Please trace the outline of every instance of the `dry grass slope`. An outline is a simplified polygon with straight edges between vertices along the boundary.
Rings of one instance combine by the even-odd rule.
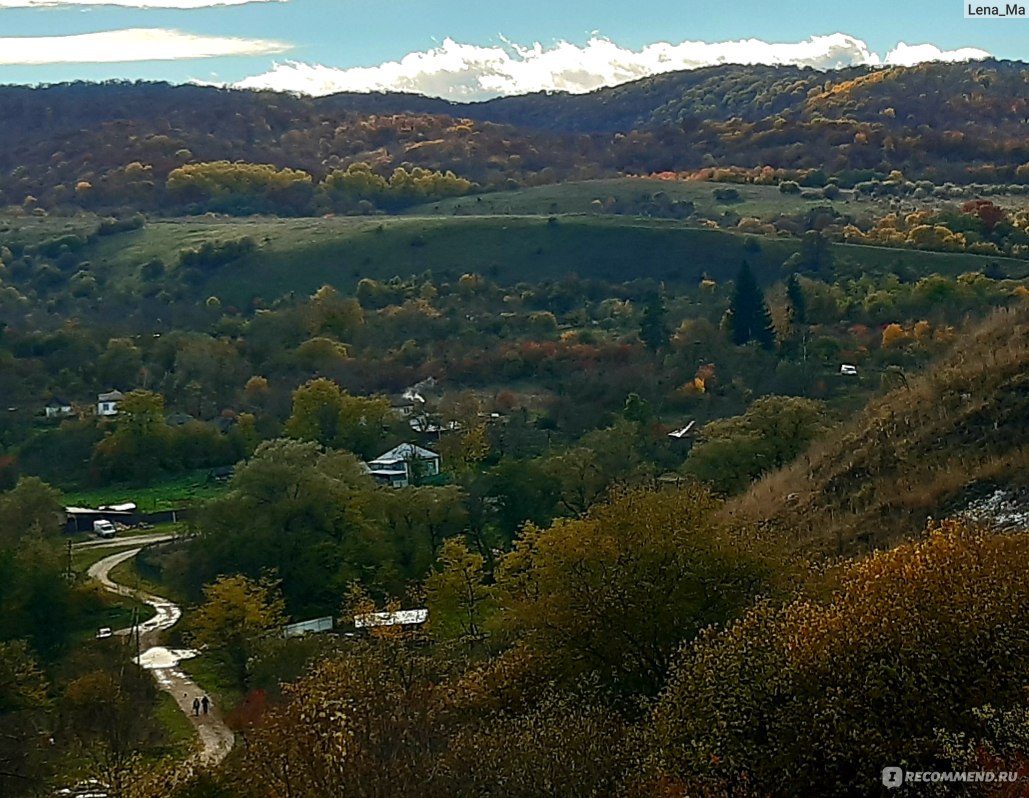
[[[727,509],[734,518],[775,537],[787,538],[797,550],[812,555],[854,554],[890,546],[924,526],[929,517],[942,517],[991,487],[1023,488],[1029,485],[1029,308],[999,309],[924,373],[870,403],[857,418],[814,444],[808,452],[784,468],[763,478]]]

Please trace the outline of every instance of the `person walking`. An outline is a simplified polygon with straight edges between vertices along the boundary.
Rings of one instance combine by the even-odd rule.
[[[194,714],[195,716],[199,716],[200,712],[201,704],[199,697],[195,697],[192,705]]]
[[[205,694],[200,701],[202,708],[203,714],[208,714],[210,700]]]

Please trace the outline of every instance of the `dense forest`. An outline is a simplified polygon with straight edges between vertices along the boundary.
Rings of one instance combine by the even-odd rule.
[[[188,165],[243,161],[280,170],[274,212],[292,214],[341,209],[330,201],[313,202],[312,190],[333,174],[361,164],[387,180],[397,168],[448,172],[480,186],[504,188],[620,174],[691,173],[710,168],[772,169],[822,173],[811,180],[820,187],[832,175],[846,187],[898,171],[908,179],[945,183],[1026,184],[1029,180],[1029,145],[1022,134],[1029,112],[1025,96],[1026,66],[1016,62],[982,62],[886,68],[858,68],[829,73],[796,67],[720,66],[654,77],[585,95],[541,94],[460,105],[408,95],[337,95],[322,98],[166,84],[68,84],[37,88],[0,86],[0,198],[4,203],[49,209],[65,207],[184,210],[197,198],[175,184]]]
[[[1024,664],[1029,648],[1025,369],[1029,356],[1029,161],[1024,64],[986,62],[840,71],[723,66],[661,76],[586,95],[532,95],[463,106],[409,95],[298,96],[145,83],[0,87],[0,285],[0,795],[144,798],[543,796],[648,798],[879,795],[884,767],[1026,776],[1029,763]],[[183,610],[177,624],[142,633],[140,591],[167,598]],[[73,521],[105,506],[119,524],[114,540],[93,541]],[[208,749],[208,700],[231,743],[215,758],[195,757]],[[190,655],[154,674],[136,666],[147,647]],[[204,693],[203,714],[176,706],[178,677]],[[114,554],[108,577],[126,587],[116,596],[93,569]],[[291,624],[327,620],[333,629],[293,636]],[[157,527],[123,525],[128,502]]]

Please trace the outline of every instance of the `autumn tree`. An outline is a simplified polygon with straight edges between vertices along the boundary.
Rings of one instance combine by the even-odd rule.
[[[501,783],[506,798],[535,798],[546,794],[566,798],[603,798],[621,794],[633,765],[632,728],[618,713],[586,690],[587,697],[551,691],[530,707],[518,712],[496,712],[477,716],[454,736],[442,761],[443,787],[450,795],[488,795]]]
[[[246,794],[257,798],[280,796],[333,796],[419,798],[433,794],[438,782],[439,762],[453,725],[445,688],[437,684],[428,661],[413,648],[400,641],[380,640],[353,647],[346,656],[318,663],[306,676],[283,688],[284,702],[268,711],[251,730],[235,777]]]
[[[761,474],[778,468],[795,459],[826,426],[826,411],[821,402],[797,397],[767,396],[755,401],[743,415],[710,422],[700,430],[698,442],[691,450],[683,470],[713,486],[719,493],[732,494],[742,490]]]
[[[278,584],[265,579],[254,580],[239,575],[222,577],[204,589],[204,601],[190,619],[190,631],[193,644],[209,651],[222,660],[234,678],[236,685],[245,690],[249,685],[253,658],[265,638],[279,634],[286,622],[285,607]]]
[[[879,784],[883,762],[915,762],[927,769],[948,770],[951,752],[942,740],[951,734],[983,734],[975,709],[989,705],[1000,711],[1025,707],[1023,663],[1029,652],[1029,587],[1022,575],[1029,562],[1029,535],[988,533],[960,521],[932,525],[927,538],[847,564],[841,569],[836,592],[824,601],[800,599],[783,608],[761,602],[729,629],[709,631],[683,651],[654,713],[652,747],[658,754],[660,776],[689,786],[691,792],[733,793],[745,783],[750,793],[801,796],[816,794],[867,796],[870,784]]]
[[[290,437],[316,442],[324,446],[347,449],[366,457],[372,457],[381,452],[374,451],[381,440],[390,412],[389,401],[383,397],[362,397],[350,395],[329,379],[319,378],[306,383],[294,391],[292,413],[286,424],[285,431]]]
[[[729,326],[731,339],[734,344],[741,345],[753,340],[758,342],[763,348],[770,349],[774,347],[775,333],[771,315],[762,292],[757,284],[747,261],[743,261],[737,276],[729,306]]]
[[[452,538],[443,543],[438,560],[438,570],[427,579],[426,584],[430,630],[437,637],[443,639],[459,639],[474,645],[484,634],[484,621],[494,605],[491,588],[486,584],[483,555],[471,551],[460,539]]]
[[[115,657],[108,657],[101,667],[75,676],[63,686],[60,710],[62,726],[67,734],[73,736],[80,755],[88,761],[90,774],[109,785],[116,796],[124,793],[127,781],[135,779],[137,753],[161,742],[161,729],[154,716],[157,700],[157,688],[150,673],[127,662],[127,651],[122,648]]]
[[[547,530],[527,525],[513,548],[497,565],[496,580],[502,632],[518,639],[552,664],[563,679],[572,680],[588,672],[607,685],[628,691],[655,692],[662,683],[669,661],[679,645],[707,626],[733,618],[767,582],[767,571],[755,557],[730,549],[719,534],[712,514],[718,505],[702,487],[687,487],[668,491],[624,490],[579,519],[555,521]]]
[[[169,575],[192,596],[198,589],[197,584],[214,580],[221,573],[239,573],[256,580],[271,569],[282,581],[282,590],[291,613],[302,617],[335,609],[341,587],[354,578],[396,580],[396,569],[393,548],[379,519],[374,484],[354,456],[346,452],[322,453],[314,443],[280,439],[261,443],[250,460],[236,469],[229,493],[207,504],[198,519],[200,535]]]
[[[93,466],[109,480],[141,482],[145,484],[156,477],[165,462],[168,431],[164,416],[164,400],[161,395],[148,391],[136,390],[129,393],[120,401],[113,431],[96,445],[93,455]]]
[[[48,681],[41,667],[24,640],[0,642],[0,794],[7,796],[34,795],[48,768],[45,736],[51,723],[49,713],[52,708]],[[5,611],[11,610],[5,604]]]

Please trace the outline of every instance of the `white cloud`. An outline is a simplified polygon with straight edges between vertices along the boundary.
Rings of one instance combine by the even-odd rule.
[[[0,0],[0,9],[9,8],[45,8],[95,6],[114,6],[147,9],[193,9],[216,6],[241,5],[258,2],[287,2],[287,0]]]
[[[860,40],[840,32],[793,43],[771,43],[755,39],[712,43],[687,41],[677,44],[658,42],[634,52],[596,34],[583,47],[563,41],[551,47],[522,47],[512,43],[488,47],[459,43],[449,38],[439,47],[375,66],[344,69],[290,61],[274,65],[270,71],[243,80],[234,85],[245,88],[266,88],[320,95],[343,91],[405,91],[464,101],[545,90],[581,93],[660,73],[725,63],[754,64],[790,64],[825,69],[883,63],[883,59]],[[898,45],[887,57],[886,63],[904,63],[928,60],[960,60],[989,56],[984,51],[969,49],[944,52],[933,45]]]
[[[975,48],[963,48],[951,51],[942,51],[933,44],[909,45],[901,41],[895,48],[887,53],[885,63],[889,65],[904,66],[911,66],[915,64],[930,61],[954,62],[961,61],[978,60],[991,57],[988,52]]]
[[[225,56],[247,56],[285,53],[292,47],[287,43],[269,40],[194,35],[171,29],[151,29],[137,28],[76,35],[40,37],[0,37],[0,65],[34,65],[60,63],[107,63],[141,61],[192,59]]]

